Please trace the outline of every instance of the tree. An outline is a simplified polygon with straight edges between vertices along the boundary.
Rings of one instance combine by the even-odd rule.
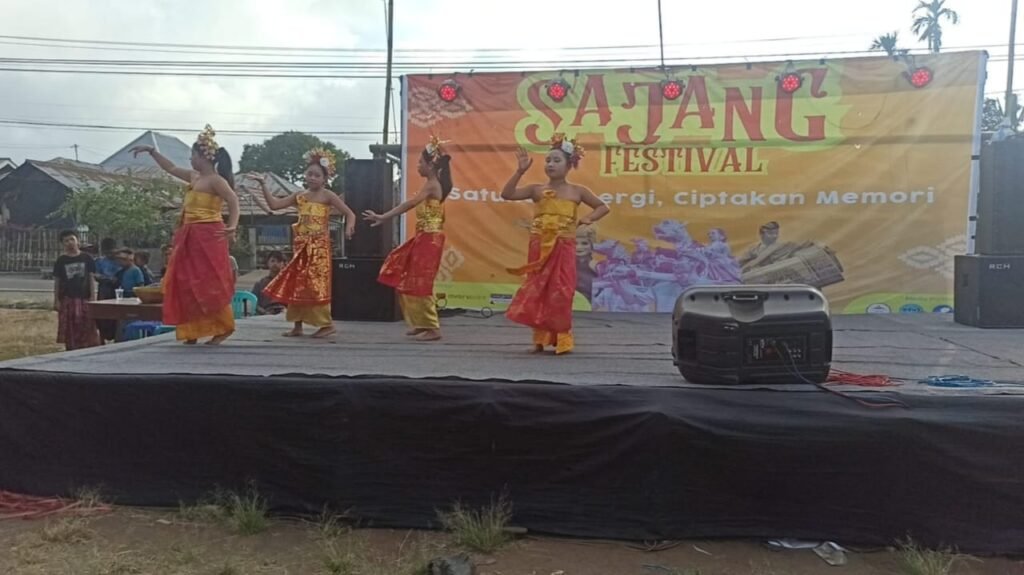
[[[881,35],[875,39],[870,46],[870,50],[874,51],[879,50],[884,50],[888,56],[892,57],[905,54],[909,51],[898,48],[898,32],[894,31],[894,32]]]
[[[275,136],[259,144],[245,144],[238,168],[243,172],[271,172],[284,177],[295,183],[301,183],[304,177],[305,167],[303,155],[312,148],[321,147],[334,152],[337,158],[337,174],[331,183],[332,190],[340,190],[340,185],[343,181],[344,169],[344,161],[350,157],[349,153],[338,149],[333,143],[323,141],[315,136],[295,131],[290,131]]]
[[[170,236],[174,221],[179,213],[174,208],[174,199],[181,195],[181,187],[175,184],[158,180],[136,183],[112,183],[99,188],[85,188],[74,190],[54,215],[71,218],[76,224],[88,226],[92,232],[102,237],[118,237],[126,243],[165,242]]]
[[[957,12],[945,6],[946,0],[919,0],[918,6],[912,11],[915,17],[912,27],[913,33],[917,34],[919,39],[927,41],[929,50],[934,53],[940,52],[942,44],[942,20],[947,20],[954,25],[959,24],[959,16]]]
[[[999,100],[991,98],[986,98],[984,102],[982,114],[982,131],[993,132],[997,130],[1005,119],[1005,112]]]

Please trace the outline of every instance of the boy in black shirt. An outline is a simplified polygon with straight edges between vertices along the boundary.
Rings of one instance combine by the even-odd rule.
[[[67,350],[79,349],[99,345],[99,336],[94,322],[89,316],[87,302],[95,300],[96,290],[94,280],[96,269],[94,258],[80,251],[77,235],[72,231],[64,231],[59,235],[64,248],[64,254],[58,257],[53,267],[54,287],[54,310],[58,312],[58,328],[57,343],[64,343]]]

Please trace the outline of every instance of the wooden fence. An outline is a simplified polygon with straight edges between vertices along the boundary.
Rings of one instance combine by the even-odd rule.
[[[48,271],[52,269],[53,263],[63,250],[59,237],[60,230],[52,229],[41,229],[25,230],[13,229],[0,226],[0,272],[24,272],[38,273],[44,270]],[[80,238],[84,243],[87,238]]]

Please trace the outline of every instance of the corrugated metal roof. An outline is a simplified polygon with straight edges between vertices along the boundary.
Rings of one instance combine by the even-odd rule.
[[[100,163],[106,169],[116,171],[123,171],[131,167],[133,172],[137,169],[159,169],[154,160],[147,154],[133,155],[131,149],[137,146],[151,146],[178,166],[187,168],[190,166],[191,152],[190,146],[176,137],[151,131],[147,131]]]
[[[100,165],[63,159],[59,159],[51,161],[26,160],[27,163],[41,171],[67,188],[73,190],[90,187],[100,187],[107,184],[135,182],[141,179],[105,170]]]
[[[275,212],[270,212],[257,181],[243,174],[237,174],[235,178],[235,188],[239,197],[240,211],[241,216],[262,216],[270,213],[279,214],[297,214],[296,208],[291,207]],[[267,186],[272,195],[276,197],[284,197],[303,190],[302,188],[280,176],[272,173],[265,173]]]

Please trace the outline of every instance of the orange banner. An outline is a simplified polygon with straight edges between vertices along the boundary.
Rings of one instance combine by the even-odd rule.
[[[499,191],[515,169],[514,150],[521,145],[540,158],[555,131],[578,138],[588,153],[569,180],[589,187],[611,207],[611,215],[577,237],[577,309],[670,312],[676,298],[687,286],[705,284],[805,283],[823,288],[836,313],[950,312],[952,308],[952,255],[966,252],[967,216],[976,166],[979,106],[985,63],[983,53],[969,52],[917,57],[913,63],[884,57],[777,64],[721,65],[680,70],[583,71],[561,75],[571,87],[566,98],[556,103],[545,90],[554,73],[496,73],[457,75],[458,95],[452,103],[441,100],[437,90],[446,77],[412,76],[404,77],[404,138],[406,166],[412,165],[433,133],[448,141],[456,187],[446,203],[448,241],[436,289],[449,307],[503,309],[519,284],[505,269],[525,262],[530,202],[503,202]],[[668,100],[661,91],[666,76],[683,83],[679,97]],[[793,93],[783,90],[778,79],[793,72],[803,81]],[[544,183],[546,179],[538,161],[521,183]],[[406,193],[415,193],[421,181],[407,168]],[[915,70],[926,85],[915,87],[910,80]]]

